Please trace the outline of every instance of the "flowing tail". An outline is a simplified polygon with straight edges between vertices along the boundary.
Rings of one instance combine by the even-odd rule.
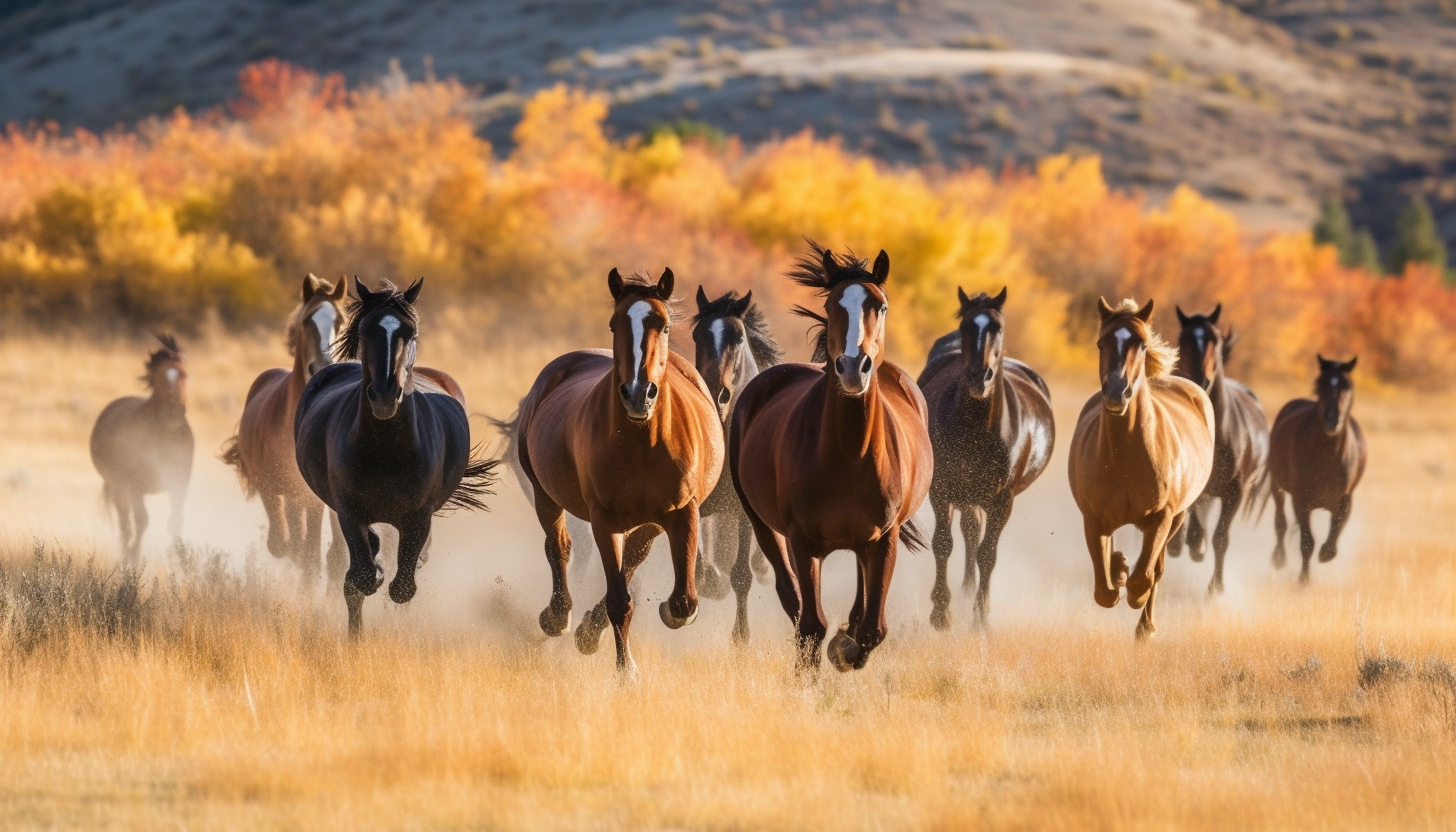
[[[239,448],[239,437],[235,434],[225,442],[218,457],[223,463],[234,468],[240,484],[248,497],[254,497],[257,492],[251,482]]]
[[[1246,520],[1252,518],[1253,522],[1258,523],[1271,500],[1272,494],[1272,479],[1267,461],[1259,469],[1249,484],[1248,489],[1241,513]]]
[[[528,500],[533,500],[534,488],[520,463],[520,426],[521,416],[519,409],[507,419],[503,420],[488,416],[483,417],[504,436],[506,443],[500,457],[515,475],[522,490]]]
[[[462,479],[444,505],[443,509],[489,510],[483,499],[495,493],[492,489],[497,480],[496,468],[502,460],[496,459],[483,460],[476,457],[480,452],[480,445],[472,450],[471,459],[467,464]]]

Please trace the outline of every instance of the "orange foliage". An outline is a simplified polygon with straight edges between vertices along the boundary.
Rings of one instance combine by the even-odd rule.
[[[505,158],[474,132],[471,92],[453,81],[391,79],[378,86],[346,91],[341,80],[269,60],[240,72],[241,95],[224,111],[175,114],[107,135],[10,126],[0,142],[0,283],[12,309],[184,326],[208,309],[239,325],[271,321],[290,300],[297,275],[308,272],[402,279],[420,275],[474,303],[481,325],[523,325],[578,340],[583,327],[599,327],[602,277],[610,267],[656,271],[665,265],[714,292],[749,287],[778,309],[803,299],[778,276],[807,236],[866,255],[888,249],[892,263],[891,352],[915,367],[932,338],[952,328],[957,285],[972,293],[1009,287],[1012,351],[1051,369],[1089,369],[1096,296],[1158,298],[1160,328],[1174,328],[1173,306],[1205,311],[1219,301],[1242,336],[1233,367],[1240,374],[1304,377],[1311,372],[1313,351],[1363,356],[1362,365],[1390,382],[1448,386],[1456,372],[1456,294],[1426,269],[1389,279],[1341,267],[1331,249],[1315,246],[1307,233],[1278,234],[1251,242],[1234,217],[1185,186],[1154,207],[1139,194],[1109,189],[1096,157],[1050,157],[1031,170],[937,172],[891,169],[808,132],[746,151],[734,140],[715,146],[669,134],[613,142],[603,130],[608,106],[597,96],[560,85],[527,101]]]

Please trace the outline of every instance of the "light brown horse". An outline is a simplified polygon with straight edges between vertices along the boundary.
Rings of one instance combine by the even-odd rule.
[[[260,374],[249,389],[236,435],[226,442],[220,458],[234,468],[248,496],[257,495],[262,501],[269,523],[267,548],[276,557],[294,559],[308,579],[317,576],[325,506],[305,484],[295,459],[294,418],[299,400],[308,381],[319,370],[332,363],[331,347],[344,321],[338,305],[346,296],[348,281],[340,279],[335,286],[310,274],[303,279],[301,302],[291,315],[287,328],[287,343],[294,360],[291,371],[276,367]],[[328,570],[331,577],[340,580],[347,566],[347,549],[336,527],[328,553]]]
[[[1094,599],[1107,609],[1116,606],[1125,585],[1130,607],[1144,609],[1135,632],[1140,639],[1155,634],[1154,602],[1157,585],[1163,574],[1168,540],[1182,527],[1188,509],[1200,495],[1212,472],[1215,441],[1215,418],[1210,400],[1197,384],[1171,375],[1177,355],[1149,325],[1154,302],[1139,309],[1134,301],[1126,300],[1115,310],[1099,298],[1101,325],[1098,342],[1102,391],[1090,398],[1080,414],[1070,448],[1069,471],[1071,490],[1084,519],[1084,531],[1094,570]],[[1141,556],[1130,575],[1124,554],[1112,550],[1112,532],[1128,524],[1142,532]]]
[[[158,335],[162,348],[149,355],[143,379],[151,391],[149,397],[129,396],[112,401],[98,416],[89,441],[92,462],[103,479],[103,497],[118,521],[124,558],[133,565],[139,561],[141,541],[149,522],[144,496],[164,491],[168,492],[172,509],[168,530],[175,537],[180,534],[194,451],[194,439],[186,414],[187,373],[182,349],[171,335]]]
[[[733,410],[729,442],[729,470],[758,542],[773,567],[781,605],[797,627],[800,667],[817,668],[827,625],[819,596],[822,559],[839,548],[854,551],[858,562],[858,593],[848,621],[826,650],[833,666],[842,671],[862,667],[886,634],[885,603],[901,539],[915,549],[925,545],[910,519],[929,491],[934,465],[924,397],[910,375],[883,358],[888,300],[884,288],[889,272],[889,256],[881,250],[871,271],[854,255],[839,257],[811,242],[811,251],[789,276],[799,284],[817,289],[824,296],[824,314],[798,309],[821,324],[814,364],[790,363],[767,368],[744,387]]]
[[[669,539],[675,577],[673,593],[658,609],[665,624],[675,630],[695,620],[698,601],[694,573],[698,549],[699,505],[714,489],[723,465],[723,435],[711,396],[691,362],[669,350],[674,275],[667,269],[655,284],[636,277],[625,279],[614,268],[607,279],[614,306],[610,324],[614,349],[574,351],[549,362],[521,403],[519,418],[519,463],[533,487],[535,511],[546,535],[545,548],[553,579],[552,598],[538,619],[544,632],[555,637],[568,628],[572,603],[565,569],[572,550],[564,513],[588,520],[600,552],[607,583],[606,597],[582,622],[576,639],[583,652],[594,651],[605,618],[610,620],[616,639],[618,669],[629,676],[636,675],[628,640],[634,605],[628,587],[633,571],[645,558],[655,537],[665,529]]]
[[[1315,542],[1311,526],[1311,512],[1318,508],[1331,512],[1329,533],[1319,552],[1320,563],[1336,558],[1338,539],[1350,515],[1354,489],[1362,478],[1368,453],[1362,430],[1350,412],[1353,404],[1353,384],[1350,378],[1358,359],[1342,363],[1317,356],[1319,364],[1315,399],[1297,399],[1286,404],[1278,414],[1271,432],[1269,461],[1276,511],[1275,518],[1276,546],[1272,559],[1276,568],[1282,568],[1286,560],[1284,544],[1287,533],[1285,498],[1288,494],[1299,529],[1302,560],[1300,583],[1307,583]]]

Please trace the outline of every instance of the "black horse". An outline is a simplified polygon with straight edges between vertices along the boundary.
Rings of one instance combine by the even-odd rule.
[[[1168,554],[1175,557],[1181,553],[1186,538],[1191,560],[1201,562],[1205,552],[1205,517],[1214,498],[1220,501],[1220,515],[1213,534],[1214,570],[1208,589],[1210,596],[1224,592],[1223,575],[1231,523],[1242,506],[1246,517],[1266,504],[1269,494],[1268,459],[1270,436],[1268,419],[1258,398],[1246,385],[1225,376],[1225,363],[1237,338],[1237,332],[1220,330],[1221,303],[1208,315],[1188,315],[1176,308],[1181,328],[1176,374],[1201,386],[1209,396],[1215,414],[1216,438],[1213,472],[1200,497],[1189,510],[1185,526],[1169,541]]]
[[[972,298],[958,288],[960,327],[936,341],[917,383],[926,395],[935,465],[930,497],[936,525],[931,547],[937,564],[930,623],[937,629],[947,629],[950,619],[947,568],[953,545],[951,524],[958,509],[965,550],[964,590],[976,589],[976,625],[984,627],[989,611],[989,583],[998,557],[999,539],[1011,515],[1014,498],[1039,477],[1050,460],[1055,436],[1050,394],[1045,381],[1027,365],[1004,355],[1005,320],[1002,312],[1007,293],[1005,288],[994,298],[983,292]]]
[[[440,371],[414,367],[419,325],[414,305],[424,281],[419,279],[402,293],[386,282],[379,291],[370,291],[355,277],[358,300],[349,307],[350,320],[336,348],[339,359],[358,359],[325,367],[312,376],[299,402],[294,425],[297,461],[304,479],[312,491],[337,514],[350,557],[344,587],[351,637],[361,632],[363,597],[374,593],[383,582],[383,571],[376,561],[380,538],[369,526],[379,522],[394,526],[400,533],[397,572],[390,586],[390,598],[399,604],[409,601],[416,592],[415,573],[420,553],[429,538],[433,516],[446,507],[484,508],[482,498],[494,480],[495,461],[473,461],[463,394],[453,379]]]

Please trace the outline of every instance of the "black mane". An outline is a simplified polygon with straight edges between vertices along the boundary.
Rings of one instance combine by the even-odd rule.
[[[641,298],[660,301],[667,307],[669,324],[677,324],[681,319],[680,299],[676,297],[662,297],[657,290],[657,282],[640,272],[621,277],[623,284],[619,295],[610,299],[614,308],[624,300],[630,298]]]
[[[761,369],[780,363],[784,353],[771,336],[764,313],[756,303],[750,303],[748,309],[740,317],[748,337],[749,346],[755,361]],[[708,319],[733,316],[733,307],[742,298],[736,290],[730,290],[721,297],[711,301],[692,317],[694,327]]]
[[[357,358],[360,345],[360,325],[365,315],[379,309],[388,309],[408,320],[415,331],[419,332],[419,318],[414,308],[392,282],[383,279],[379,288],[367,301],[361,298],[351,302],[346,310],[349,319],[345,329],[334,347],[335,360],[351,360]]]

